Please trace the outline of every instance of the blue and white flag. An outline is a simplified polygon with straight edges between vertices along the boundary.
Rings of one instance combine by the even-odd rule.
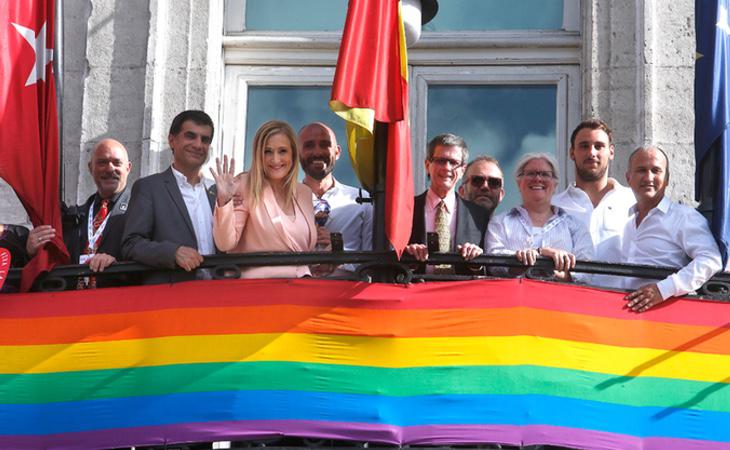
[[[730,91],[728,91],[730,46],[730,0],[696,0],[696,28],[697,50],[695,72],[695,142],[696,172],[696,192],[699,194],[702,183],[713,183],[713,211],[711,227],[721,251],[724,265],[728,259],[728,244],[730,240],[730,162],[730,137],[728,133],[728,122],[730,118]],[[714,161],[711,179],[702,179],[702,162],[714,153]]]

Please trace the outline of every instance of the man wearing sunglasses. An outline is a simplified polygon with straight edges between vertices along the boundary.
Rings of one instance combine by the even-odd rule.
[[[588,228],[593,239],[596,261],[620,262],[622,257],[621,252],[621,238],[625,224],[629,216],[629,210],[636,202],[632,191],[607,174],[610,162],[614,157],[614,146],[612,140],[612,132],[606,123],[601,120],[593,118],[582,122],[576,127],[571,136],[570,158],[575,162],[575,183],[553,197],[552,204],[560,207],[584,223]],[[621,282],[620,277],[595,275],[591,280],[593,284],[617,288]]]
[[[463,174],[465,164],[468,159],[468,148],[463,138],[447,133],[435,137],[429,142],[425,167],[430,180],[429,190],[414,198],[414,208],[412,232],[406,252],[420,261],[426,261],[428,257],[427,234],[431,232],[438,233],[439,253],[458,252],[466,261],[482,255],[484,239],[488,219],[480,205],[461,199],[456,193],[456,187]],[[449,267],[435,267],[437,273],[453,273],[453,269]],[[456,268],[458,273],[471,273],[469,268],[465,265]],[[429,266],[425,272],[432,272],[433,267]]]
[[[496,159],[490,156],[482,155],[473,160],[466,166],[464,178],[459,189],[459,195],[464,199],[482,206],[487,212],[487,216],[490,217],[504,197],[505,193],[503,187],[503,174]]]

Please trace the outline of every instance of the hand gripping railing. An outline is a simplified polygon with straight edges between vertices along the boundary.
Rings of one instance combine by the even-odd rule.
[[[332,265],[353,264],[358,265],[357,271],[348,276],[336,278],[364,281],[382,280],[385,271],[390,282],[407,283],[414,281],[474,279],[489,276],[489,269],[497,267],[516,268],[526,268],[513,256],[483,255],[468,262],[474,269],[470,275],[442,275],[413,273],[421,263],[406,254],[398,261],[394,252],[335,252],[225,254],[205,256],[200,268],[209,269],[215,279],[237,278],[240,274],[240,268],[262,266],[303,265],[327,264]],[[36,291],[58,291],[74,287],[76,278],[93,275],[98,278],[142,274],[159,269],[131,262],[120,262],[108,267],[103,273],[92,273],[87,265],[76,265],[58,266],[41,278],[36,285]],[[658,280],[676,272],[678,268],[582,261],[578,261],[572,272],[642,278]],[[730,301],[730,273],[719,273],[697,290],[697,296],[708,299]],[[540,256],[534,266],[527,269],[522,276],[533,279],[554,280],[552,260]],[[431,253],[426,264],[431,265],[449,264],[454,265],[465,264],[464,260],[457,254]],[[17,283],[20,277],[20,269],[12,269],[8,276],[8,283]]]

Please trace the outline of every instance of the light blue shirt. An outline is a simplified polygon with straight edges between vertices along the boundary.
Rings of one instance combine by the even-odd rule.
[[[564,250],[574,254],[578,260],[592,260],[594,253],[593,242],[586,225],[567,213],[560,207],[553,206],[554,213],[542,227],[533,227],[527,210],[520,206],[516,206],[509,211],[493,217],[489,222],[486,239],[486,253],[500,255],[514,255],[517,250],[536,249],[540,247],[547,247]],[[583,274],[579,274],[578,279],[584,279]]]

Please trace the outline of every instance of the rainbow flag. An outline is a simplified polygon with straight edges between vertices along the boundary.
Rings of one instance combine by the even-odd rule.
[[[0,448],[97,448],[213,440],[261,438],[285,435],[401,444],[546,443],[592,449],[730,449],[730,304],[679,300],[640,315],[625,311],[621,294],[568,285],[522,280],[488,280],[418,284],[406,286],[315,280],[229,280],[50,294],[2,295],[0,323]]]

